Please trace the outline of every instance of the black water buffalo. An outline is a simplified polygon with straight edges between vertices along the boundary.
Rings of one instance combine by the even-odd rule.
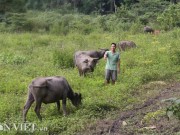
[[[101,49],[98,51],[93,50],[91,51],[79,51],[75,52],[74,57],[74,65],[78,68],[79,72],[79,75],[82,76],[82,75],[85,76],[87,72],[93,72],[96,65],[99,59],[103,58],[103,57],[105,53],[108,49]]]
[[[67,81],[64,77],[56,76],[52,76],[54,77],[43,77],[37,78],[32,81],[29,86],[28,97],[28,98],[24,107],[23,112],[23,121],[26,121],[26,116],[29,109],[34,101],[36,102],[35,111],[36,114],[41,121],[42,119],[40,112],[41,104],[43,103],[47,104],[56,102],[57,104],[58,111],[60,111],[60,101],[58,100],[62,100],[62,104],[63,110],[64,115],[67,115],[66,108],[66,99],[69,98],[74,106],[76,106],[76,107],[81,104],[81,94],[74,93]]]
[[[79,54],[81,55],[77,55],[75,59],[75,63],[78,69],[80,77],[81,76],[85,76],[87,72],[93,72],[98,60],[98,58],[93,58],[89,56],[84,54]]]
[[[127,49],[132,48],[136,48],[136,44],[132,41],[121,41],[121,42],[117,44],[119,49],[119,51],[125,51]]]
[[[154,31],[154,29],[149,26],[145,26],[144,28],[144,32],[147,33],[153,33]]]

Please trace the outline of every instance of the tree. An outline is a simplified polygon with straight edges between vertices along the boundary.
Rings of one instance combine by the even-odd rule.
[[[5,12],[25,12],[25,7],[24,6],[26,2],[27,1],[21,0],[0,0],[0,14],[5,14]]]
[[[164,12],[157,17],[157,21],[160,23],[162,28],[166,30],[169,30],[175,27],[180,27],[180,21],[179,23],[180,17],[180,10],[179,12],[180,7],[180,3],[178,4],[172,4],[165,10],[164,11]]]

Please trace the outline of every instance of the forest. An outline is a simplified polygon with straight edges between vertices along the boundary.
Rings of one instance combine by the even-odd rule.
[[[76,31],[76,28],[88,32],[92,31],[97,28],[106,31],[120,30],[126,31],[131,29],[135,29],[134,32],[138,32],[141,31],[140,27],[143,27],[145,25],[153,25],[154,29],[170,30],[174,28],[180,26],[179,19],[179,0],[155,0],[153,1],[149,0],[143,1],[145,0],[83,0],[85,1],[77,0],[0,0],[0,25],[1,31],[32,31],[36,32],[41,31],[55,33],[62,33],[63,30],[66,34],[70,31]],[[59,31],[55,31],[56,27],[61,27]],[[137,27],[139,28],[131,28],[132,26]],[[133,26],[138,25],[140,26]],[[110,27],[115,26],[112,28]]]

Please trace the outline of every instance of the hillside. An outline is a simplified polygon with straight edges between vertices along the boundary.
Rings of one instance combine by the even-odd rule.
[[[83,100],[82,106],[78,108],[74,107],[68,99],[67,106],[68,116],[64,117],[62,113],[62,107],[59,113],[55,104],[43,104],[41,110],[41,114],[43,118],[42,122],[39,121],[34,111],[35,104],[32,105],[27,115],[28,123],[32,123],[37,125],[37,127],[42,127],[43,131],[36,130],[31,132],[35,134],[78,134],[89,128],[90,132],[99,134],[99,131],[105,134],[108,132],[116,133],[123,127],[122,133],[132,133],[136,128],[138,134],[140,128],[153,126],[152,124],[154,117],[158,119],[168,117],[164,114],[167,106],[160,108],[155,104],[159,104],[161,99],[170,97],[176,95],[177,99],[179,95],[179,64],[180,66],[179,47],[179,29],[176,29],[168,32],[163,32],[158,35],[140,33],[138,34],[133,34],[126,32],[120,33],[98,33],[96,32],[86,35],[78,33],[73,33],[65,35],[61,35],[32,33],[1,33],[0,40],[1,44],[0,61],[0,102],[0,123],[5,124],[22,123],[22,110],[27,98],[27,87],[34,78],[42,76],[64,76],[68,81],[74,91],[82,94]],[[127,50],[121,53],[121,72],[115,85],[104,86],[104,70],[105,62],[103,59],[99,61],[93,73],[86,76],[88,77],[80,77],[76,68],[73,68],[73,55],[76,50],[98,50],[98,48],[109,48],[111,42],[118,42],[122,40],[129,40],[133,41],[137,44],[137,48]],[[0,131],[4,134],[29,134],[29,131],[17,130],[13,128],[9,131]],[[174,89],[172,86],[172,91],[167,91],[168,97],[163,92],[170,89],[166,89],[171,82],[174,83]],[[122,123],[116,120],[125,121],[127,126],[116,127]],[[157,127],[153,133],[158,133],[158,131],[164,133],[164,130],[160,131],[158,125],[153,125]],[[178,130],[168,129],[168,133],[179,132]],[[108,119],[107,127],[101,129],[101,124],[105,126]],[[129,128],[133,125],[134,128],[125,131],[126,127]],[[152,82],[160,82],[164,82],[159,85]],[[159,95],[161,89],[164,97]],[[134,113],[136,112],[131,109],[135,109],[138,114]],[[142,131],[145,133],[149,133],[149,131]],[[165,120],[164,123],[171,123]],[[176,119],[171,122],[177,122]],[[142,119],[145,121],[141,124]],[[146,104],[150,106],[145,107]],[[129,118],[131,116],[135,117]]]
[[[147,99],[143,99],[143,103],[141,104],[132,104],[130,108],[125,111],[117,111],[116,114],[118,114],[116,118],[112,119],[103,119],[98,121],[92,125],[92,124],[89,125],[83,133],[77,133],[80,134],[86,134],[91,135],[89,134],[104,135],[108,134],[111,135],[133,135],[131,134],[137,135],[144,134],[148,135],[155,134],[159,135],[159,134],[163,135],[167,134],[172,135],[176,134],[178,135],[180,132],[180,121],[173,117],[168,118],[168,117],[164,115],[166,108],[166,107],[171,105],[171,103],[167,103],[163,102],[164,99],[168,99],[176,97],[180,97],[180,82],[169,82],[167,83],[162,81],[159,81],[155,82],[150,82],[149,84],[141,86],[140,91],[144,91],[148,92],[143,96],[146,96]],[[142,98],[142,95],[139,95],[139,90],[133,93],[137,98]],[[153,93],[152,97],[147,97],[147,93]]]

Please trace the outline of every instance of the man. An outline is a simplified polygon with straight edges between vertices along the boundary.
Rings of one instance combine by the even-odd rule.
[[[106,51],[106,53],[104,55],[104,59],[106,59],[107,60],[105,70],[106,70],[105,73],[105,84],[109,84],[110,82],[110,78],[112,82],[112,84],[115,84],[115,82],[117,79],[117,73],[120,73],[120,55],[117,51],[116,53],[116,45],[117,44],[113,43],[112,42],[110,51]]]

